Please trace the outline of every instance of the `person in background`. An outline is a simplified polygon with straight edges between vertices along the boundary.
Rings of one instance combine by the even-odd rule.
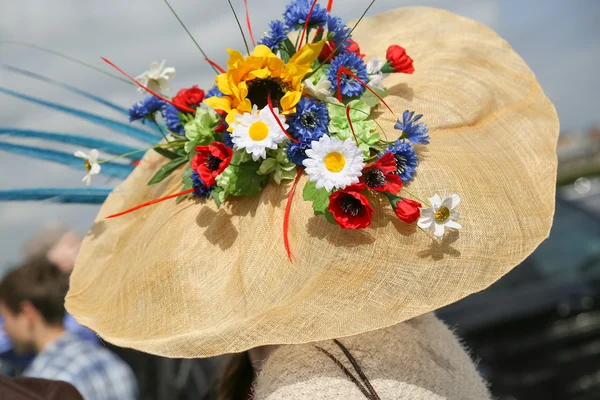
[[[49,261],[38,258],[9,272],[0,283],[0,314],[4,320],[4,329],[10,338],[16,354],[33,352],[37,355],[24,372],[24,377],[31,377],[65,381],[75,386],[85,400],[132,400],[136,398],[137,390],[135,378],[129,366],[103,347],[93,344],[65,331],[63,320],[65,314],[64,298],[68,289],[68,276]]]

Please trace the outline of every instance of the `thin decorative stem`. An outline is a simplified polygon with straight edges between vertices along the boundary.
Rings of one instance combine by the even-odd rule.
[[[170,143],[170,140],[169,140],[167,135],[164,132],[160,126],[154,118],[151,118],[151,120],[157,128],[167,143]]]
[[[248,4],[247,0],[244,0],[246,16],[246,21],[249,33],[253,47],[256,47],[256,43],[254,38],[250,20],[248,5]]]
[[[169,0],[164,0],[165,3],[176,18],[187,34],[202,54],[204,56],[205,60],[208,60],[208,56],[206,54],[192,35],[186,26],[177,14],[168,1]],[[211,66],[215,72],[216,73],[218,72],[216,68],[211,63]]]
[[[344,365],[334,356],[326,350],[319,346],[315,346],[315,347],[333,361],[335,365],[339,367],[350,380],[354,383],[367,399],[374,400],[372,395]]]
[[[228,0],[228,2],[233,13],[243,39],[248,55],[250,52],[249,47],[240,22],[237,15],[231,2],[231,0]]]
[[[402,191],[403,191],[410,195],[412,197],[417,200],[423,204],[430,206],[432,206],[428,203],[430,202],[424,201],[409,191],[404,187],[403,186]]]
[[[267,100],[269,109],[272,114],[274,118],[277,122],[280,128],[288,138],[292,141],[299,144],[299,140],[290,135],[285,129],[273,107],[270,93],[269,92]]]
[[[137,85],[156,97],[176,107],[181,110],[188,112],[196,113],[196,110],[183,105],[179,105],[174,103],[170,100],[160,95],[143,85],[137,81],[132,77],[126,73],[120,68],[110,61],[103,57],[100,58],[110,65],[121,73],[128,78]]]
[[[110,215],[106,217],[108,219],[115,218],[132,212],[150,205],[158,203],[175,197],[179,197],[188,194],[192,193],[196,189],[192,188],[187,190],[150,201],[139,205],[125,211]]]
[[[159,144],[158,144],[154,146],[137,150],[119,155],[111,158],[109,159],[99,161],[98,164],[102,164],[114,161],[123,158],[128,157],[128,156],[142,152],[145,152],[152,149],[162,147],[170,147],[174,145],[172,144],[177,144],[187,142],[185,141],[175,141],[167,143]],[[182,146],[178,146],[176,147],[180,147]]]
[[[309,22],[312,15],[313,10],[318,0],[314,0],[312,5],[307,16],[305,23],[299,43],[296,47],[297,51],[302,47],[302,45],[304,38],[307,33]],[[308,34],[307,36],[307,42],[308,40]]]
[[[283,231],[284,245],[289,258],[290,262],[293,262],[293,257],[290,246],[288,234],[289,226],[289,221],[291,209],[292,202],[296,189],[299,179],[303,171],[303,168],[298,168],[295,179],[294,180],[287,200],[284,217],[283,226]]]
[[[352,121],[350,115],[350,106],[349,104],[346,108],[346,116],[353,135],[357,146],[358,147],[360,146],[357,136],[354,129]]]
[[[348,349],[340,342],[336,339],[333,339],[334,343],[339,347],[350,362],[367,388],[370,392],[372,396],[373,400],[380,400],[380,398],[376,392],[368,379],[358,364],[356,360],[352,355]]]
[[[13,44],[32,48],[38,50],[60,57],[96,71],[101,73],[105,75],[131,85],[132,82],[118,76],[109,72],[103,70],[93,65],[80,60],[73,57],[68,56],[62,53],[26,42],[14,41],[0,41],[0,45],[5,44]]]
[[[318,67],[305,78],[308,78],[318,71],[321,67],[327,63],[339,49],[347,40],[351,35],[358,25],[362,20],[368,11],[375,2],[377,0],[372,0],[371,2],[354,26],[346,36],[338,45],[334,50],[324,61],[320,63]]]

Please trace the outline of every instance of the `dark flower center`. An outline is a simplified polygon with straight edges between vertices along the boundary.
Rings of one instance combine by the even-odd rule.
[[[345,213],[355,217],[361,213],[363,209],[362,203],[352,195],[346,194],[340,200],[340,207]]]
[[[250,101],[252,105],[256,105],[260,109],[264,108],[268,103],[268,96],[271,95],[272,104],[274,108],[280,108],[280,99],[284,96],[288,86],[278,78],[266,78],[264,79],[255,79],[247,81],[248,87],[248,92],[247,97]]]
[[[376,168],[372,168],[365,173],[365,183],[370,187],[375,189],[385,186],[385,175],[380,169]]]
[[[205,162],[206,167],[207,166],[210,171],[217,171],[222,161],[221,159],[215,156],[211,155],[210,154]]]
[[[314,114],[315,113],[310,112],[310,113],[303,114],[301,117],[301,121],[303,125],[309,128],[315,128],[317,124],[317,119]]]
[[[405,168],[406,162],[407,161],[405,157],[399,154],[395,154],[394,158],[395,157],[397,169],[396,173],[401,174],[405,172]]]

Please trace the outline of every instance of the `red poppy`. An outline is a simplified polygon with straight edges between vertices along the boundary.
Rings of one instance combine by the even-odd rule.
[[[362,59],[365,57],[365,54],[361,54],[359,45],[353,39],[349,39],[346,41],[350,43],[350,44],[347,48],[347,52],[355,53],[357,55]]]
[[[196,85],[192,87],[187,89],[181,89],[177,94],[172,100],[174,104],[191,108],[195,108],[204,100],[205,96],[205,92]]]
[[[333,216],[336,222],[344,229],[362,229],[368,227],[372,220],[372,215],[375,211],[370,204],[367,198],[359,192],[365,189],[365,185],[361,183],[348,186],[344,189],[336,191],[329,196],[330,203],[328,209]]]
[[[213,144],[206,146],[197,146],[196,149],[197,154],[194,157],[191,162],[192,169],[196,171],[206,186],[214,185],[216,177],[224,171],[229,165],[231,161],[233,153],[233,150],[222,143],[218,142],[214,142]]]
[[[328,59],[333,52],[337,47],[334,41],[332,40],[325,43],[319,56],[318,55],[318,59],[321,63]],[[356,53],[361,59],[365,57],[365,54],[361,54],[359,46],[353,39],[347,39],[348,44],[346,52]],[[327,62],[331,62],[335,57],[331,57]]]
[[[406,50],[402,47],[398,45],[392,45],[388,47],[386,54],[386,59],[391,65],[395,72],[399,72],[408,74],[412,74],[414,72],[413,59],[406,54]]]
[[[399,219],[404,222],[409,224],[414,222],[418,220],[420,216],[420,208],[423,206],[419,202],[412,200],[404,198],[398,198],[394,206],[393,202],[392,204],[395,212]]]
[[[385,192],[393,194],[397,194],[402,189],[403,185],[401,178],[396,172],[397,170],[396,161],[393,152],[387,152],[377,162],[364,167],[362,172],[361,181],[370,189],[379,192]]]

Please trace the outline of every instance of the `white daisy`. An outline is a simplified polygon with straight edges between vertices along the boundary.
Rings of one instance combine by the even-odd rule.
[[[251,113],[238,114],[235,116],[236,122],[232,123],[233,132],[231,134],[235,149],[245,149],[252,157],[254,161],[267,158],[266,149],[277,149],[278,145],[287,139],[287,135],[284,133],[267,105],[262,110],[258,111],[256,105],[254,105]],[[285,122],[285,117],[279,114],[277,108],[273,109],[285,130],[288,126]]]
[[[74,153],[74,156],[80,158],[84,159],[84,164],[86,169],[89,173],[81,180],[89,186],[91,182],[92,176],[99,174],[101,170],[101,167],[98,162],[99,154],[98,150],[92,149],[89,155],[79,150]]]
[[[348,139],[344,141],[325,135],[318,140],[311,143],[311,148],[306,150],[307,158],[303,162],[310,181],[316,182],[316,189],[324,188],[330,192],[333,188],[341,189],[358,182],[364,166],[364,158],[362,150],[357,146],[353,139]]]
[[[176,76],[176,70],[172,67],[165,68],[166,59],[160,63],[156,62],[152,62],[149,69],[134,79],[151,90],[158,93],[170,90],[169,80]],[[138,91],[143,94],[147,92],[142,88],[138,86]]]
[[[444,234],[446,228],[460,229],[461,225],[454,221],[459,220],[460,214],[454,209],[460,204],[460,197],[456,194],[452,194],[441,199],[439,195],[436,194],[428,200],[431,204],[431,208],[421,208],[421,216],[418,222],[418,226],[424,229],[428,229],[433,233],[436,238],[441,238]]]
[[[316,85],[309,79],[304,80],[304,94],[318,99],[324,101],[333,95],[333,92],[330,90],[331,86],[331,82],[324,77]]]

